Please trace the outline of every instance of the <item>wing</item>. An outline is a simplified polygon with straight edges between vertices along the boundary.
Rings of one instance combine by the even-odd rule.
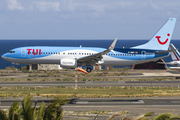
[[[90,65],[93,65],[97,63],[102,60],[103,56],[101,55],[104,55],[109,52],[112,51],[114,54],[114,51],[113,50],[116,44],[117,40],[117,37],[112,43],[108,49],[96,54],[90,55],[92,56],[88,56],[81,58],[77,59],[78,64],[83,65],[83,64],[88,65],[86,64]]]

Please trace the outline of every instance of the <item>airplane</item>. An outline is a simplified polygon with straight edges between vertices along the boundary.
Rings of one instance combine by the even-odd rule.
[[[169,46],[169,50],[176,50],[172,52],[171,51],[170,55],[172,59],[172,61],[170,62],[166,62],[166,64],[169,64],[174,66],[176,67],[170,67],[168,68],[175,69],[180,69],[180,53],[179,52],[173,44],[171,43]]]
[[[175,50],[168,50],[172,35],[175,26],[176,20],[176,18],[169,18],[168,20],[154,36],[147,43],[133,47],[127,48],[115,48],[116,42],[117,42],[117,38],[113,41],[109,48],[87,47],[52,47],[43,46],[25,47],[21,47],[13,49],[10,51],[6,53],[1,56],[3,59],[13,63],[22,64],[59,64],[63,68],[76,68],[79,66],[87,66],[86,70],[89,74],[92,70],[93,69],[89,66],[99,65],[118,66],[122,66],[145,63],[152,61],[156,61],[162,58],[166,57],[170,55],[170,51],[171,52]]]

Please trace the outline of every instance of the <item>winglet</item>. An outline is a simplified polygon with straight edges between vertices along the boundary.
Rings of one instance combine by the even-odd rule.
[[[111,50],[113,50],[115,47],[117,40],[117,38],[115,38],[115,39],[111,45],[108,49]]]

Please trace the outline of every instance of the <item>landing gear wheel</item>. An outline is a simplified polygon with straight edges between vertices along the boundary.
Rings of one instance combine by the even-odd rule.
[[[93,70],[89,67],[87,67],[86,71],[89,73]]]
[[[18,67],[19,72],[21,69],[21,67]]]

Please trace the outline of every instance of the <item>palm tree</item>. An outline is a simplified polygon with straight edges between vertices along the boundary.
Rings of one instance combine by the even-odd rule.
[[[60,99],[58,98],[51,103],[46,106],[48,107],[46,107],[44,102],[42,102],[40,106],[36,111],[36,106],[37,102],[36,102],[34,107],[32,107],[31,97],[29,95],[25,97],[23,101],[22,108],[23,112],[22,110],[23,119],[26,120],[61,120],[63,116],[63,112],[62,105],[66,104],[69,101],[66,99]],[[37,115],[36,113],[37,111]]]
[[[32,107],[31,97],[32,96],[28,95],[24,97],[22,104],[22,108],[19,107],[20,103],[21,102],[16,102],[12,104],[9,110],[9,114],[7,118],[7,113],[6,115],[5,111],[4,111],[0,109],[0,120],[22,120],[20,119],[27,120],[61,120],[63,116],[63,112],[62,105],[66,104],[69,101],[66,99],[60,99],[58,98],[51,103],[50,103],[46,106],[44,102],[43,101],[38,109],[36,107],[37,101],[36,101],[34,106]]]
[[[45,109],[43,117],[43,120],[61,120],[63,116],[63,112],[62,105],[66,104],[68,101],[67,99],[59,99],[58,97],[58,99],[49,104]]]
[[[29,100],[31,100],[31,96],[29,95],[28,95],[23,99],[22,106],[22,112],[23,120],[35,120],[36,118],[36,108],[35,110],[37,102],[36,103],[34,107],[32,109],[31,105],[32,107],[32,102]]]
[[[20,116],[22,112],[22,108],[19,107],[20,102],[19,104],[19,102],[14,102],[11,106],[9,110],[9,120],[20,120],[20,117],[22,116]]]
[[[43,120],[44,113],[45,109],[45,103],[43,101],[38,109],[37,118],[37,120]]]
[[[4,111],[0,109],[0,120],[8,120],[8,118],[5,112],[6,111]]]

